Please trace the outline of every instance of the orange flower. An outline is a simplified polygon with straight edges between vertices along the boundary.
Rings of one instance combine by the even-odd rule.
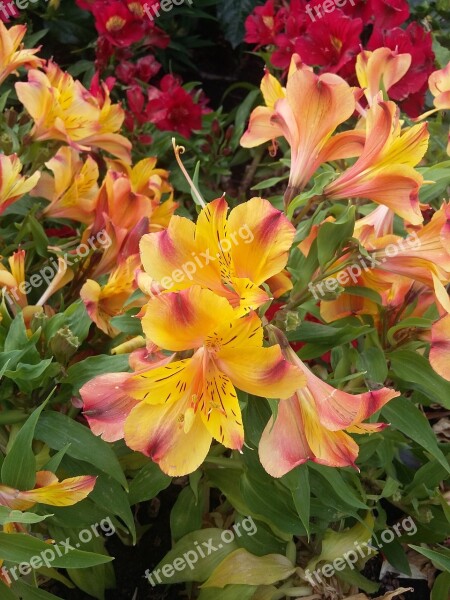
[[[367,112],[366,123],[367,134],[364,149],[357,161],[324,189],[324,196],[329,199],[365,198],[387,206],[414,226],[423,222],[419,206],[418,193],[424,179],[413,167],[419,163],[427,149],[429,136],[426,123],[417,125],[401,131],[398,107],[392,102],[377,101]]]
[[[108,87],[104,85],[104,98],[102,102],[85,89],[79,81],[73,79],[71,75],[62,71],[56,64],[50,61],[43,72],[33,69],[28,72],[28,83],[20,82],[16,84],[16,92],[19,99],[36,122],[32,132],[34,140],[60,140],[80,151],[89,151],[93,148],[100,148],[108,152],[126,162],[130,162],[131,143],[117,132],[124,121],[124,112],[119,105],[111,104]]]
[[[8,156],[0,153],[0,215],[14,202],[26,193],[30,192],[36,185],[40,177],[40,173],[38,170],[28,178],[20,175],[22,169],[22,165],[16,154]]]
[[[127,445],[149,456],[158,463],[163,471],[171,475],[183,475],[194,471],[203,461],[207,454],[213,438],[229,448],[241,449],[244,439],[241,413],[235,387],[252,394],[287,398],[303,380],[297,368],[285,361],[278,346],[263,347],[262,323],[255,313],[239,318],[227,300],[196,285],[180,292],[161,294],[150,301],[142,321],[145,336],[159,347],[175,352],[193,353],[191,357],[177,360],[156,368],[130,376],[126,374],[112,374],[116,393],[111,398],[111,383],[102,390],[101,381],[95,379],[79,390],[88,407],[95,403],[97,416],[101,410],[108,414],[112,400],[119,415]],[[121,430],[112,428],[115,435]]]
[[[285,198],[286,204],[304,188],[320,165],[327,161],[358,156],[361,152],[364,141],[364,132],[359,130],[345,132],[332,136],[338,126],[349,118],[356,109],[355,92],[340,76],[329,73],[315,75],[311,68],[301,63],[299,55],[294,55],[285,91],[275,78],[266,71],[261,87],[266,106],[256,108],[251,114],[248,128],[240,140],[243,147],[253,147],[282,136],[286,138],[291,148],[291,169],[288,188]]]
[[[362,423],[393,398],[399,396],[399,392],[386,388],[355,395],[334,388],[317,377],[309,370],[285,341],[282,345],[285,357],[300,369],[306,379],[306,385],[297,389],[293,396],[286,400],[280,400],[276,419],[271,418],[262,435],[259,447],[259,454],[261,462],[266,471],[274,477],[280,477],[299,465],[309,460],[322,464],[335,467],[354,466],[358,453],[358,445],[347,433],[373,433],[387,426],[383,423]]]
[[[372,51],[364,50],[357,56],[356,65],[356,73],[359,83],[365,94],[370,106],[380,90],[386,92],[405,75],[411,64],[411,55],[407,53],[399,54],[389,48],[382,47]]]
[[[30,49],[24,49],[21,43],[28,28],[24,25],[19,25],[13,26],[8,29],[0,19],[0,84],[12,73],[21,66],[25,66],[29,68],[36,68],[44,64],[44,60],[34,55],[40,50],[40,48]]]
[[[14,510],[26,510],[39,503],[55,506],[70,506],[75,504],[86,498],[93,489],[97,478],[93,476],[81,476],[69,478],[60,482],[56,476],[50,471],[39,471],[36,475],[36,484],[34,490],[22,491],[4,485],[0,485],[0,505],[9,507]]]
[[[98,190],[97,182],[99,175],[98,165],[89,155],[83,163],[78,152],[72,148],[62,146],[51,160],[45,163],[46,167],[53,172],[53,178],[49,173],[44,173],[31,195],[35,197],[42,197],[50,201],[50,205],[45,208],[44,213],[51,217],[72,219],[89,225],[94,219],[94,212]]]

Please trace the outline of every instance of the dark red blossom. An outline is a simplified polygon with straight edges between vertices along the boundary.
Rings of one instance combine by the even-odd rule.
[[[411,117],[417,117],[422,111],[424,104],[427,87],[428,77],[434,70],[434,53],[432,49],[432,39],[431,34],[427,32],[417,23],[413,22],[404,30],[397,27],[388,31],[382,31],[375,29],[367,46],[370,51],[383,46],[395,49],[400,53],[410,53],[412,57],[411,67],[403,78],[389,90],[389,96],[394,100],[400,103],[401,108]]]
[[[369,0],[366,5],[365,14],[365,18],[366,22],[372,21],[377,29],[390,29],[402,24],[408,19],[410,11],[407,0]]]
[[[160,130],[176,131],[188,139],[193,131],[201,128],[202,122],[202,107],[195,103],[191,95],[181,87],[179,79],[171,75],[167,75],[162,78],[159,89],[153,86],[149,88],[148,95],[149,101],[147,105],[146,112],[148,119]]]
[[[159,72],[161,68],[161,64],[157,61],[154,55],[149,54],[137,60],[136,67],[136,71],[138,79],[147,82]]]
[[[319,20],[310,23],[305,33],[295,44],[296,50],[307,64],[320,66],[322,71],[337,73],[351,60],[360,52],[360,35],[363,28],[362,19],[352,19],[337,10],[331,14],[327,14]]]

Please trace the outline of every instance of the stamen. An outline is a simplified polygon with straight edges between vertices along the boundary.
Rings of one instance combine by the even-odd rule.
[[[192,193],[196,196],[198,203],[203,207],[201,208],[206,208],[206,204],[203,198],[189,175],[182,162],[179,154],[183,154],[185,151],[185,147],[177,145],[175,138],[172,138],[172,143],[176,159],[179,166],[189,184],[191,188]]]

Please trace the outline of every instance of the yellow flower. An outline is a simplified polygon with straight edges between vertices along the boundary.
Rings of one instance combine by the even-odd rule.
[[[39,503],[55,506],[70,506],[86,498],[93,489],[96,481],[96,476],[80,476],[66,479],[60,482],[56,476],[50,471],[39,471],[36,475],[36,484],[34,490],[22,491],[4,485],[0,485],[0,506],[6,506],[14,510],[26,510]]]
[[[14,154],[9,156],[0,153],[0,216],[6,209],[6,208],[26,193],[27,193],[35,187],[40,177],[40,172],[36,171],[31,177],[27,178],[20,175],[22,169],[22,165],[18,157]]]
[[[83,387],[80,392],[85,403],[86,418],[95,420],[96,431],[103,433],[103,438],[109,440],[124,437],[128,446],[149,456],[158,463],[163,471],[171,475],[183,475],[194,471],[203,461],[207,454],[213,437],[228,448],[241,449],[244,439],[241,413],[235,387],[252,394],[267,397],[286,398],[304,381],[300,371],[283,358],[279,346],[263,347],[262,323],[255,312],[239,319],[227,300],[196,285],[180,292],[161,294],[149,302],[142,324],[146,338],[158,346],[173,352],[193,353],[190,358],[172,361],[152,369],[144,369],[135,374],[111,374],[94,379]]]
[[[28,82],[20,82],[16,84],[16,91],[19,99],[36,122],[32,132],[34,140],[46,140],[53,139],[62,141],[80,151],[90,151],[93,147],[103,149],[126,162],[130,162],[131,143],[123,136],[117,133],[124,119],[124,112],[118,104],[111,104],[108,88],[104,86],[104,100],[100,101],[95,97],[68,73],[63,72],[56,64],[50,61],[43,72],[33,69],[28,72]]]
[[[40,48],[30,49],[23,49],[22,41],[27,29],[25,25],[16,25],[8,29],[0,19],[0,84],[5,80],[8,75],[15,71],[18,67],[23,66],[34,68],[41,66],[45,61],[35,56]]]
[[[78,152],[72,148],[62,146],[51,160],[45,163],[46,167],[53,172],[53,177],[47,173],[43,173],[40,180],[31,195],[35,197],[42,197],[50,201],[50,205],[45,208],[44,213],[50,217],[71,219],[88,224],[93,222],[98,189],[97,183],[99,172],[97,164],[89,155],[84,163]]]

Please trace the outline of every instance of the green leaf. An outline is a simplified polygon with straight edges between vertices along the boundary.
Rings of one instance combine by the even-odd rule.
[[[55,548],[44,542],[27,534],[11,534],[0,531],[0,553],[3,559],[15,563],[29,562],[35,556],[41,557],[41,562],[43,565],[46,556],[52,567],[59,568],[82,568],[108,562],[114,559],[108,556],[83,551],[76,549],[70,550],[66,553],[66,547],[57,546],[63,556],[59,556]]]
[[[148,464],[141,468],[139,472],[129,484],[129,502],[131,506],[135,504],[149,500],[157,496],[159,492],[165,489],[170,485],[172,478],[163,473],[157,464],[153,462],[149,462]]]
[[[384,406],[382,410],[383,415],[391,425],[416,442],[424,448],[450,473],[450,466],[444,455],[438,446],[435,435],[426,418],[412,402],[402,397],[397,397]]]
[[[11,487],[24,491],[33,489],[36,481],[36,460],[32,448],[32,444],[35,432],[36,425],[42,411],[48,400],[48,397],[45,402],[32,413],[20,430],[3,462],[1,473],[2,483]]]
[[[223,560],[229,554],[238,548],[235,541],[225,543],[222,537],[223,530],[215,528],[209,528],[193,532],[185,536],[175,544],[171,551],[165,556],[153,573],[159,570],[158,577],[153,575],[153,581],[159,583],[164,582],[177,583],[185,581],[195,581],[202,582],[208,579],[215,569]],[[178,569],[172,568],[173,573],[169,574],[170,570],[166,568],[166,574],[160,572],[165,565],[172,565],[178,558]]]
[[[295,572],[296,568],[287,557],[278,554],[271,554],[261,557],[254,556],[242,548],[231,553],[221,562],[208,579],[201,587],[217,587],[222,588],[230,584],[265,585],[269,585],[286,579]]]
[[[431,594],[431,600],[447,600],[450,596],[450,573],[444,572],[437,577],[434,583]]]
[[[212,588],[202,589],[198,598],[198,600],[252,600],[253,597],[257,589],[257,586],[241,585],[230,585],[223,588]]]
[[[90,357],[71,366],[67,371],[67,376],[63,381],[63,383],[73,384],[73,393],[78,394],[80,388],[86,383],[92,379],[97,375],[113,372],[124,372],[129,370],[128,355],[99,355]]]
[[[266,179],[262,181],[250,188],[253,192],[254,191],[270,188],[287,179],[287,174],[286,176],[278,177],[273,177]]]
[[[13,510],[8,507],[0,506],[0,525],[11,523],[20,523],[31,524],[40,522],[53,515],[39,515],[32,513],[28,512],[24,512],[17,510]]]
[[[283,477],[283,481],[291,491],[295,507],[305,529],[309,540],[310,532],[309,522],[310,518],[311,498],[308,466],[305,464],[297,467],[292,471]]]
[[[384,353],[380,348],[374,346],[366,349],[359,355],[356,367],[362,371],[366,371],[367,375],[366,378],[372,382],[383,383],[386,379],[388,374],[388,370]]]
[[[170,526],[172,537],[176,542],[187,534],[193,531],[201,529],[202,523],[202,517],[204,510],[203,494],[197,500],[191,487],[187,486],[181,490],[170,514]]]
[[[27,583],[22,579],[18,579],[17,581],[12,584],[12,589],[19,594],[22,600],[61,600],[60,598],[41,589],[32,586]],[[2,597],[3,600],[3,594]]]
[[[0,595],[2,599],[3,600],[18,600],[18,598],[11,590],[3,581],[0,581]]]
[[[51,449],[60,450],[68,445],[67,454],[72,457],[90,463],[102,471],[110,475],[127,490],[127,482],[119,462],[110,445],[94,435],[88,428],[60,413],[47,411],[41,417],[36,428],[36,438],[45,442]]]
[[[420,354],[410,350],[400,350],[392,352],[389,356],[392,371],[411,387],[420,391],[427,397],[450,410],[450,382],[439,376],[432,368],[428,360]]]
[[[420,546],[409,544],[410,547],[427,558],[432,561],[436,568],[437,568],[450,574],[450,550],[445,548],[441,548],[438,550],[433,550]]]
[[[322,193],[325,187],[335,178],[336,174],[334,171],[328,171],[318,174],[314,179],[313,187],[309,190],[302,193],[292,200],[292,201],[289,205],[287,212],[287,216],[290,220],[294,214],[295,210],[305,203],[311,198]]]
[[[319,228],[317,236],[318,250],[318,255],[319,263],[322,268],[326,267],[346,241],[353,235],[355,220],[355,213],[356,209],[353,205],[345,211],[335,222],[324,222]]]

